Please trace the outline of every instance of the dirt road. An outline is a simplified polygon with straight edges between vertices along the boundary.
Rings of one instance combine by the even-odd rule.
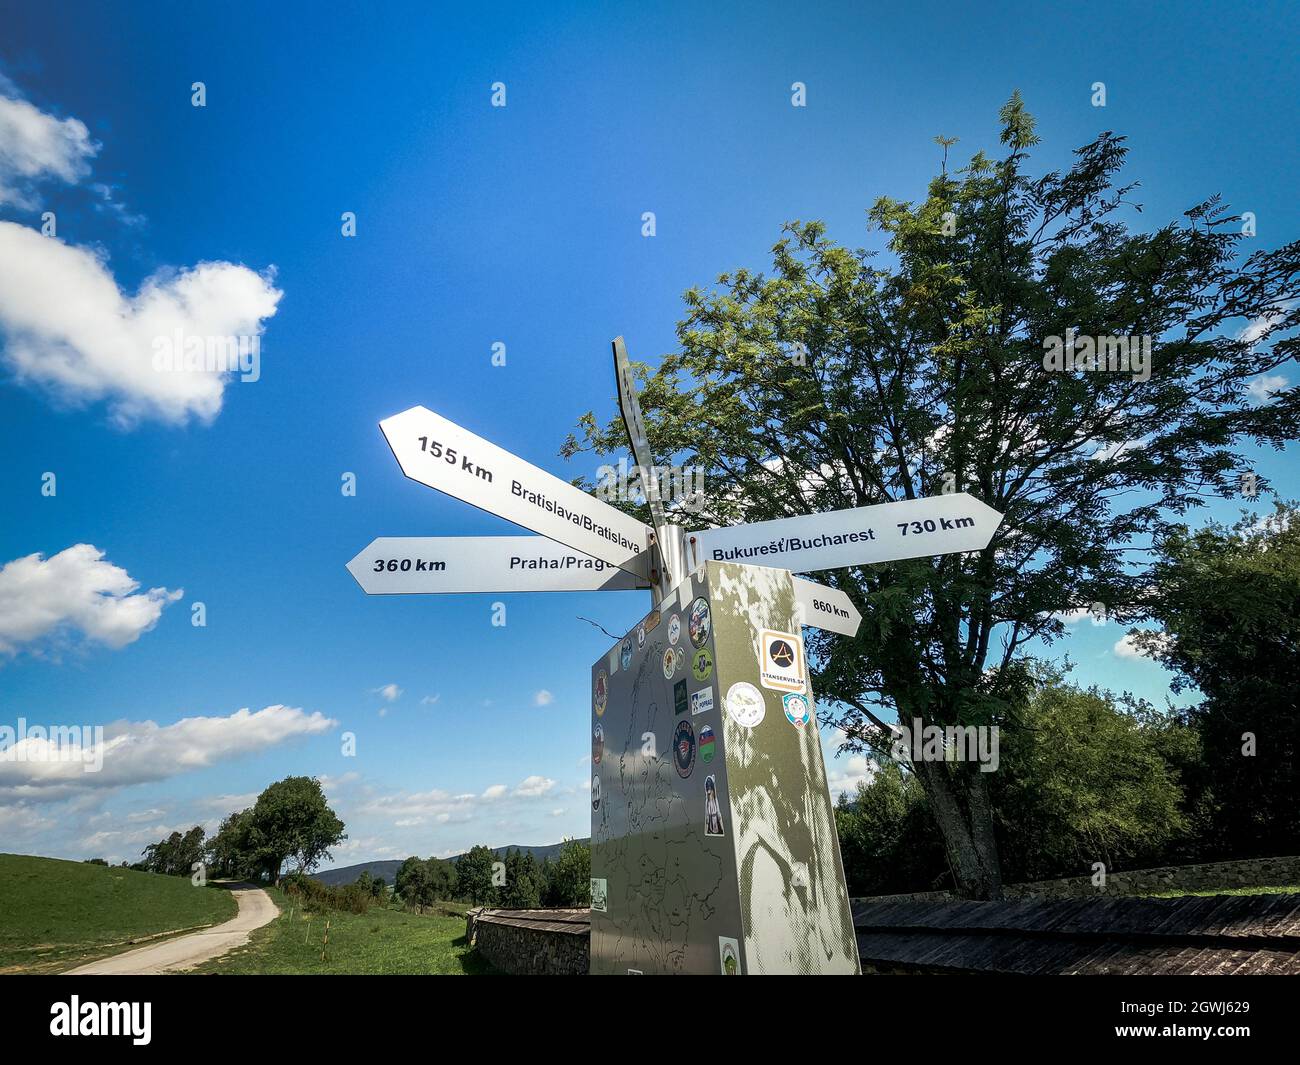
[[[252,931],[272,921],[279,912],[265,891],[249,883],[231,887],[239,907],[238,915],[231,920],[203,931],[142,947],[83,965],[69,971],[64,975],[131,975],[173,972],[194,967],[247,942]]]

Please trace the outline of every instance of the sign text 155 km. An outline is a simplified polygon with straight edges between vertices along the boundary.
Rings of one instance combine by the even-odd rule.
[[[590,556],[643,577],[648,576],[648,526],[558,478],[479,437],[420,405],[381,421],[380,426],[405,476],[455,497]]]

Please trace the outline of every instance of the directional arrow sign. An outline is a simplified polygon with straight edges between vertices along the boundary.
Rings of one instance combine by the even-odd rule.
[[[541,536],[498,536],[494,537],[386,537],[376,539],[348,563],[348,569],[367,594],[385,594],[620,590],[647,589],[649,584],[607,562],[589,557]]]
[[[861,615],[845,592],[794,576],[793,581],[801,623],[807,625],[851,636],[855,635],[861,623]]]
[[[612,565],[644,577],[649,569],[646,547],[650,527],[419,405],[382,421],[380,426],[404,473],[408,477]]]
[[[988,545],[1003,516],[967,493],[957,493],[690,533],[687,553],[694,565],[707,560],[728,561],[807,572],[982,549]]]

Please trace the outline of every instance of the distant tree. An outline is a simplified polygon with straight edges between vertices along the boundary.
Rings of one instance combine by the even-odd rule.
[[[308,873],[322,860],[329,859],[329,849],[345,839],[344,824],[328,805],[318,780],[304,776],[290,776],[269,786],[263,791],[252,809],[251,826],[259,863],[273,882],[277,882],[285,861],[294,861],[298,873]]]
[[[429,902],[429,867],[424,861],[414,855],[404,860],[396,875],[394,885],[395,892],[401,897],[403,904],[409,908],[420,909]]]
[[[209,841],[207,847],[207,858],[211,876],[235,879],[251,879],[257,875],[263,864],[259,861],[258,846],[253,829],[251,808],[227,816],[222,822],[217,832]]]
[[[108,862],[102,858],[93,858],[91,859],[86,859],[84,863],[87,864],[91,864],[103,866],[107,866]]]
[[[1164,755],[1174,741],[1168,731],[1187,728],[1176,718],[1130,700],[1126,706],[1099,688],[1080,689],[1049,670],[1042,673],[1043,684],[1018,715],[1018,726],[1002,736],[999,771],[989,774],[1000,848],[1009,878],[1019,881],[1069,875],[1087,875],[1097,861],[1111,869],[1159,863],[1169,846],[1188,831],[1180,780]]]
[[[430,857],[425,863],[428,878],[430,901],[455,899],[459,897],[458,888],[458,877],[456,864],[444,859]]]
[[[848,887],[853,896],[925,891],[952,887],[941,841],[933,824],[924,791],[913,774],[904,772],[896,762],[885,760],[874,770],[869,779],[859,784],[854,795],[841,794],[835,809],[836,824]]]
[[[528,909],[540,907],[541,903],[542,883],[540,879],[540,870],[533,853],[512,849],[506,854],[506,884],[501,893],[501,906],[513,909]]]
[[[368,870],[363,870],[354,883],[358,890],[365,894],[370,895],[374,895],[373,884],[373,878]]]
[[[377,877],[372,880],[371,887],[371,893],[376,898],[384,898],[387,894],[387,885],[384,877]]]
[[[193,863],[202,861],[205,851],[204,842],[205,832],[201,826],[195,826],[184,834],[173,832],[166,839],[147,846],[144,851],[142,865],[148,871],[166,875],[191,876]]]
[[[497,859],[490,849],[482,845],[476,845],[457,860],[457,883],[461,896],[476,905],[483,904],[495,904],[497,900],[497,890],[493,883],[493,865]]]
[[[1165,630],[1132,633],[1136,645],[1176,673],[1175,691],[1198,688],[1205,698],[1188,715],[1202,742],[1201,773],[1188,781],[1199,800],[1206,842],[1203,857],[1238,857],[1300,853],[1300,637],[1300,515],[1294,505],[1278,504],[1275,514],[1267,518],[1245,517],[1230,528],[1214,523],[1193,533],[1179,527],[1160,540],[1149,609]]]
[[[581,907],[590,905],[591,850],[588,844],[575,840],[566,840],[550,867],[546,893],[547,906]]]

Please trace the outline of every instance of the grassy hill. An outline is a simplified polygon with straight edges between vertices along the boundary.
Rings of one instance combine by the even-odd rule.
[[[414,914],[378,907],[363,915],[334,911],[327,914],[304,914],[300,905],[276,888],[266,889],[281,911],[276,920],[252,933],[250,944],[197,967],[193,972],[206,975],[295,974],[425,975],[480,974],[492,971],[465,942],[465,918]],[[324,944],[327,919],[329,923],[329,945]]]
[[[229,920],[237,913],[237,904],[229,892],[215,887],[195,888],[188,878],[162,876],[113,867],[23,855],[0,854],[0,973],[56,973],[89,960],[131,949],[133,940],[170,932],[190,931]]]
[[[402,860],[380,860],[321,871],[310,875],[315,879],[329,886],[336,886],[354,883],[363,872],[369,872],[373,878],[382,878],[391,887],[402,864]],[[499,857],[504,855],[509,850],[531,853],[539,863],[546,859],[554,860],[565,843],[531,846],[512,845],[493,848],[493,853]],[[448,859],[454,862],[463,855],[455,855]],[[578,842],[588,843],[590,839],[584,838]]]

